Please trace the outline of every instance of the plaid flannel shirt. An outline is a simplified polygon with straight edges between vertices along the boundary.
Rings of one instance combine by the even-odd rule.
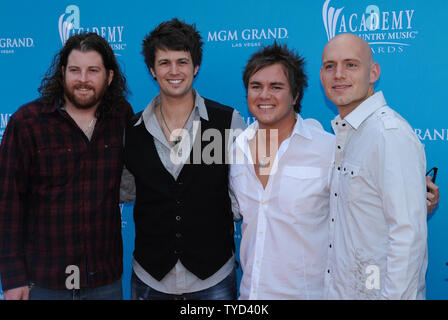
[[[66,268],[71,265],[79,267],[81,287],[96,287],[110,283],[120,278],[122,273],[122,252],[121,219],[119,204],[119,191],[123,162],[123,134],[126,122],[133,110],[127,102],[116,115],[99,119],[90,142],[67,113],[57,105],[49,105],[38,99],[21,107],[10,119],[4,134],[0,150],[0,275],[4,291],[34,282],[38,285],[51,289],[66,289]]]

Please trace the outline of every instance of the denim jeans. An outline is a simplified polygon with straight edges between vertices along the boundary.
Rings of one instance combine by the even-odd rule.
[[[95,288],[85,288],[70,290],[53,290],[33,285],[30,291],[30,300],[122,300],[122,282],[120,278],[119,280],[108,285],[103,286]]]
[[[237,286],[236,282],[237,280],[235,267],[232,272],[224,279],[219,283],[207,289],[195,292],[180,294],[181,295],[163,293],[155,290],[143,283],[134,272],[132,272],[131,281],[131,299],[134,300],[235,300],[237,295]]]

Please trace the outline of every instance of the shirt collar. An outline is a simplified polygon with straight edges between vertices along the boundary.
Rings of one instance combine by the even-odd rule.
[[[375,93],[364,101],[345,117],[344,120],[352,126],[356,131],[360,125],[372,114],[377,110],[387,104],[386,102],[382,91],[378,91],[380,92]],[[332,121],[334,122],[340,120],[340,114]]]
[[[139,119],[134,126],[137,126],[141,124],[141,122],[148,123],[150,118],[153,116],[155,117],[154,108],[160,104],[161,97],[159,93],[156,97],[154,97],[142,113]],[[194,104],[193,111],[197,110],[201,118],[209,122],[208,113],[205,104],[204,98],[199,95],[197,91],[193,89],[193,92],[195,96],[195,100]]]
[[[56,111],[57,110],[61,110],[61,109],[63,105],[60,101],[55,103],[46,103],[42,97],[40,100],[42,107],[41,112],[44,113],[52,113]]]
[[[255,135],[259,127],[258,121],[256,121],[253,123],[237,137],[235,142],[238,147],[243,151],[247,150],[248,140],[251,140]],[[305,123],[302,117],[297,113],[295,115],[297,120],[294,126],[291,134],[288,139],[295,135],[301,136],[309,140],[312,140],[312,136],[311,132]]]
[[[296,113],[296,118],[297,120],[292,132],[291,136],[295,135],[299,135],[309,140],[312,140],[312,135],[310,131],[306,125],[305,124],[304,120],[300,115]]]

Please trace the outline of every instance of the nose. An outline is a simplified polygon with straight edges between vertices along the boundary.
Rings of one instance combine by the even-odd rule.
[[[271,94],[268,87],[266,86],[265,88],[264,86],[260,92],[260,93],[259,97],[262,99],[266,99],[270,98]]]
[[[335,78],[340,79],[340,78],[344,78],[345,75],[343,67],[341,65],[337,65],[336,67],[335,74]]]
[[[88,71],[86,70],[82,70],[79,74],[79,81],[83,82],[87,82],[88,80]]]
[[[172,63],[170,66],[170,73],[173,74],[177,74],[178,72],[178,65],[177,67],[176,63]]]

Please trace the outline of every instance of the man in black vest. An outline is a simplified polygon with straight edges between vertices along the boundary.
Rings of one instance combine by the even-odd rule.
[[[236,282],[233,232],[234,228],[233,217],[228,189],[227,139],[223,139],[230,129],[244,128],[244,121],[237,111],[231,108],[201,97],[192,87],[194,78],[198,72],[202,56],[202,39],[194,26],[175,19],[162,23],[143,40],[143,52],[148,69],[160,87],[160,92],[143,111],[137,114],[127,127],[125,145],[125,165],[135,179],[136,194],[134,212],[136,235],[132,277],[131,281],[132,299],[236,299]],[[220,147],[210,150],[208,139],[204,136],[215,136],[214,144]]]

